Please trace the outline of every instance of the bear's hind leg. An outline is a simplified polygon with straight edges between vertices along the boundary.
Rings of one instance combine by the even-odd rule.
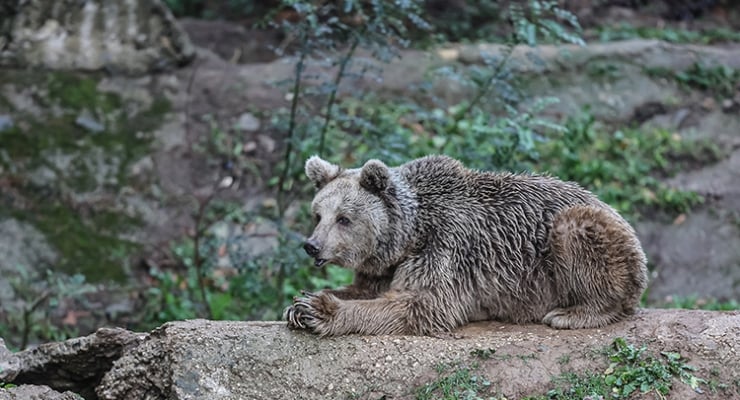
[[[627,315],[623,312],[619,312],[615,310],[609,311],[588,306],[574,306],[565,308],[557,308],[550,311],[542,320],[543,323],[557,329],[572,329],[593,328],[602,327],[620,320]]]
[[[561,329],[593,328],[601,327],[620,320],[633,313],[647,284],[646,258],[634,231],[615,211],[597,206],[575,206],[559,212],[554,219],[550,238],[554,286],[556,297],[553,307],[543,318],[543,323]]]

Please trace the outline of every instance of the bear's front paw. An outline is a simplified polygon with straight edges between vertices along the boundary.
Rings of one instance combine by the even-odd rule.
[[[303,297],[293,299],[293,304],[285,309],[283,317],[287,322],[288,327],[292,329],[306,329],[322,335],[331,334],[330,324],[334,318],[338,308],[338,299],[334,296],[325,292],[313,293],[302,291]]]

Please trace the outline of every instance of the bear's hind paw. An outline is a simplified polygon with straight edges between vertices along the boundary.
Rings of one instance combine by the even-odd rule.
[[[556,308],[547,313],[541,322],[555,329],[570,329],[599,328],[617,321],[623,317],[622,313],[611,311],[605,311],[597,310],[584,306],[575,306],[566,308]]]

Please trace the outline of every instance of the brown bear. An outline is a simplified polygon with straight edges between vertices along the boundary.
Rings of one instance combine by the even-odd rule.
[[[321,335],[366,334],[405,334],[428,335],[448,332],[468,322],[490,319],[515,323],[541,322],[555,328],[569,329],[602,327],[633,313],[647,284],[646,258],[634,230],[616,211],[579,185],[546,176],[468,170],[460,161],[444,156],[428,156],[391,168],[377,160],[369,160],[362,168],[345,170],[315,156],[306,161],[306,174],[319,190],[311,205],[317,227],[303,246],[318,267],[330,262],[355,271],[355,282],[345,288],[303,294],[283,314],[290,328],[306,329]]]

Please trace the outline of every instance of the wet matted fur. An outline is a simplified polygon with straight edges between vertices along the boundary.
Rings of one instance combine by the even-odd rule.
[[[433,334],[447,332],[471,321],[491,319],[516,323],[540,322],[556,328],[568,329],[602,327],[633,313],[647,284],[646,258],[634,230],[616,211],[579,185],[546,176],[477,171],[465,168],[459,161],[443,156],[429,156],[392,168],[377,160],[370,160],[360,169],[343,169],[314,156],[306,162],[306,173],[318,190],[311,206],[317,226],[304,247],[318,266],[331,262],[355,271],[355,281],[348,287],[303,294],[283,314],[290,328],[307,329],[321,335],[364,334]]]

